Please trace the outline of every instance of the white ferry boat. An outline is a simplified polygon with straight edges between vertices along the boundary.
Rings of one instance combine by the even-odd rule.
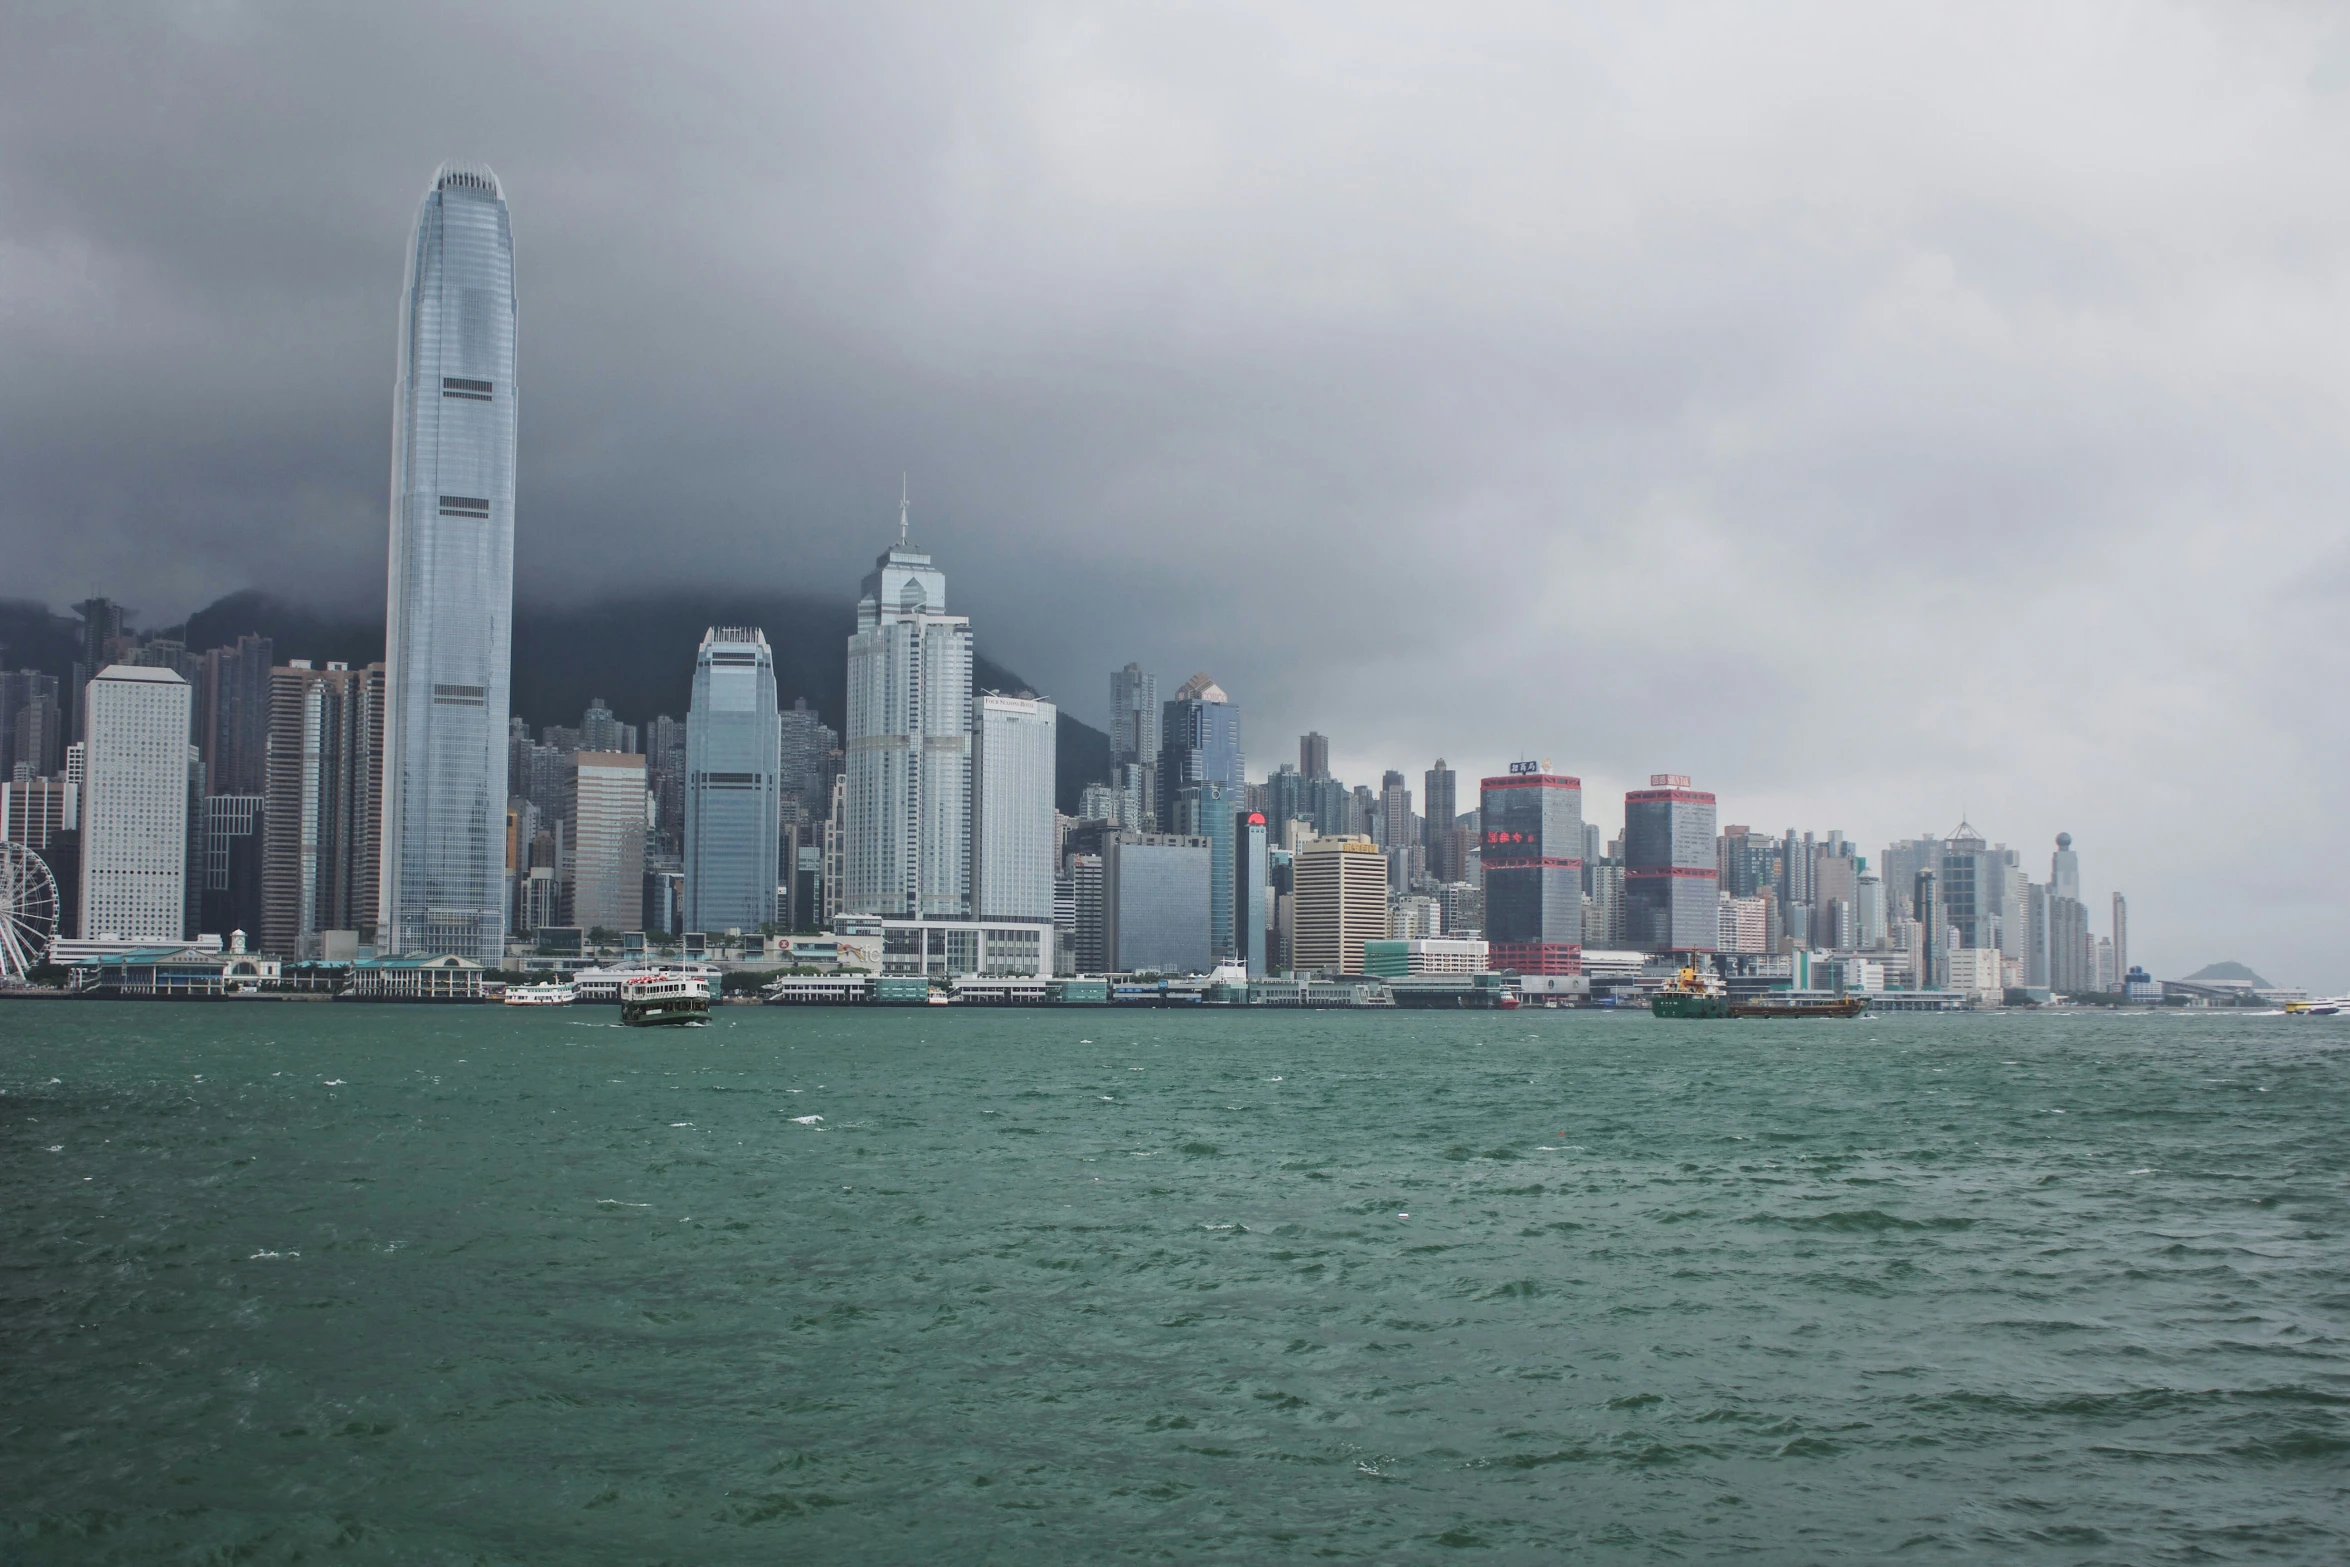
[[[509,984],[504,992],[503,1004],[509,1006],[569,1006],[575,1001],[574,987],[566,983]]]
[[[570,977],[579,1004],[616,1004],[622,1000],[622,985],[631,980],[652,974],[691,979],[703,985],[706,995],[715,1000],[719,992],[720,970],[713,965],[688,961],[622,967],[581,969]]]
[[[619,994],[623,1024],[638,1026],[702,1023],[707,1019],[711,1002],[710,988],[699,976],[663,971],[654,971],[630,976],[620,983]]]

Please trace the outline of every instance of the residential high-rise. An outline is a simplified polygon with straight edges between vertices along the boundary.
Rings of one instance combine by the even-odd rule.
[[[2119,989],[2129,970],[2128,947],[2128,913],[2126,900],[2122,893],[2116,892],[2112,894],[2112,930],[2111,943],[2113,951],[2112,964],[2116,981],[2112,988]]]
[[[2088,926],[2086,907],[2080,900],[2052,893],[2048,900],[2048,983],[2051,989],[2066,995],[2096,990],[2095,943]]]
[[[494,965],[502,956],[505,925],[503,831],[510,686],[516,435],[516,313],[512,241],[507,206],[495,175],[482,165],[449,163],[437,172],[418,213],[402,302],[392,466],[380,947],[397,954],[455,954]]]
[[[186,680],[168,669],[112,665],[97,672],[84,689],[80,891],[82,935],[174,944],[184,939],[190,748],[190,691]]]
[[[1921,918],[1923,913],[1912,905],[1916,874],[1922,870],[1939,870],[1943,840],[1921,837],[1893,842],[1885,851],[1882,863],[1882,876],[1891,902],[1887,917]]]
[[[1423,837],[1428,875],[1440,884],[1463,880],[1462,845],[1456,834],[1457,794],[1456,774],[1440,757],[1423,777]]]
[[[1387,859],[1365,834],[1318,839],[1301,847],[1292,859],[1293,935],[1292,967],[1298,973],[1357,974],[1364,973],[1364,942],[1388,938]]]
[[[1273,917],[1268,829],[1263,812],[1249,812],[1236,821],[1233,883],[1234,959],[1253,979],[1267,974],[1270,957],[1268,942]]]
[[[778,801],[779,715],[772,649],[758,628],[711,627],[699,646],[687,727],[683,862],[686,930],[702,932],[753,931],[772,920],[779,873]]]
[[[79,654],[73,665],[67,709],[72,729],[71,742],[87,741],[88,736],[84,726],[87,719],[86,687],[101,669],[118,662],[129,662],[125,607],[104,598],[93,598],[72,606],[81,623],[78,629]]]
[[[989,693],[976,698],[972,774],[972,912],[982,919],[1053,920],[1054,808],[1057,707],[1049,700]]]
[[[1330,778],[1328,738],[1318,732],[1310,732],[1300,737],[1298,770],[1305,779],[1314,780]]]
[[[273,644],[269,638],[246,634],[233,645],[209,650],[199,660],[195,680],[195,737],[206,765],[209,791],[217,795],[262,795],[267,789],[267,744],[269,732],[269,704],[273,680]]]
[[[380,662],[356,671],[338,662],[314,669],[309,660],[294,660],[272,672],[266,796],[263,817],[262,913],[255,946],[286,961],[319,957],[323,932],[373,929],[379,942],[382,799],[388,671]],[[496,863],[502,900],[505,895],[504,813],[501,808]]]
[[[13,780],[15,764],[25,764],[29,777],[44,777],[55,772],[64,741],[58,677],[29,669],[17,671],[0,671],[0,782]]]
[[[1157,824],[1161,803],[1155,783],[1161,743],[1161,716],[1156,678],[1132,662],[1111,675],[1110,747],[1113,785],[1134,792],[1138,825]]]
[[[779,715],[781,742],[780,790],[787,816],[796,804],[802,822],[820,823],[829,804],[832,754],[839,748],[839,737],[801,697]]]
[[[1779,847],[1767,834],[1754,832],[1748,825],[1733,824],[1726,827],[1717,840],[1716,857],[1720,894],[1736,898],[1750,898],[1777,891]]]
[[[1941,989],[1949,978],[1946,904],[1939,891],[1937,871],[1929,868],[1916,871],[1912,887],[1912,905],[1918,912],[1913,921],[1918,945],[1913,952],[1913,983],[1917,989]]]
[[[1104,878],[1105,854],[1073,853],[1068,858],[1068,874],[1073,896],[1072,952],[1076,973],[1100,974],[1108,971],[1106,887]]]
[[[1415,842],[1411,794],[1401,771],[1390,769],[1384,772],[1378,800],[1377,834],[1379,843],[1390,852],[1391,864],[1395,859],[1394,851]],[[1391,876],[1391,886],[1405,885],[1402,877]]]
[[[601,696],[593,697],[582,718],[579,750],[626,754],[634,749],[628,742],[633,726],[622,723]]]
[[[1718,938],[1718,868],[1716,860],[1716,798],[1711,792],[1693,790],[1685,775],[1654,774],[1649,788],[1626,793],[1625,862],[1626,935],[1635,947],[1648,951],[1686,953],[1713,951]]]
[[[573,821],[572,924],[587,929],[603,928],[618,933],[642,928],[646,810],[645,760],[642,755],[585,749],[576,754],[576,801]]]
[[[847,694],[847,866],[842,908],[847,913],[958,919],[970,916],[972,633],[968,617],[947,614],[945,577],[929,555],[908,544],[903,502],[900,540],[882,554],[864,581],[856,632],[849,640]]]
[[[1492,968],[1528,975],[1577,975],[1582,973],[1583,903],[1581,786],[1579,778],[1539,770],[1487,777],[1481,782],[1481,855],[1484,883],[1484,932]]]

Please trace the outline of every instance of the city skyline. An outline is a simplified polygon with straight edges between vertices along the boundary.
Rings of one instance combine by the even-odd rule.
[[[1266,737],[1326,730],[1349,778],[1446,756],[1463,775],[1551,753],[1601,802],[1665,768],[1706,779],[1741,820],[1834,824],[1866,844],[1978,820],[2011,843],[2094,842],[2091,900],[2128,888],[2145,958],[2175,969],[2233,952],[2337,989],[2347,977],[2323,931],[2344,862],[2323,803],[2344,759],[2326,711],[2342,458],[2306,426],[2338,403],[2327,298],[2288,257],[2350,250],[2322,199],[2344,113],[2300,68],[2341,36],[2332,19],[2196,24],[2164,11],[2119,47],[2046,19],[1888,21],[1854,41],[1871,80],[1925,77],[1910,103],[1843,88],[1808,59],[1750,75],[1729,63],[1783,43],[1760,20],[1731,24],[1659,81],[1638,74],[1655,22],[1512,21],[1513,57],[1655,92],[1703,158],[1668,158],[1576,98],[1539,137],[1514,94],[1467,95],[1429,143],[1273,52],[1239,68],[1264,96],[1230,99],[1201,53],[1147,48],[1149,23],[1123,19],[1048,67],[982,21],[948,59],[904,59],[887,26],[827,22],[826,72],[918,109],[846,159],[831,151],[874,100],[803,78],[805,42],[737,19],[685,25],[730,70],[789,81],[815,136],[744,136],[741,122],[569,113],[545,91],[493,92],[414,25],[363,35],[329,18],[257,20],[241,42],[165,16],[124,24],[140,64],[95,45],[70,15],[26,23],[0,104],[27,308],[0,324],[0,449],[16,478],[0,526],[19,591],[59,602],[106,590],[168,618],[248,582],[357,602],[381,563],[383,298],[418,168],[474,150],[527,190],[535,397],[521,464],[524,594],[581,602],[617,581],[846,583],[902,467],[941,499],[925,537],[958,560],[957,604],[990,628],[989,652],[1095,723],[1102,665],[1215,670]],[[638,67],[620,84],[511,22],[486,22],[499,50],[586,102],[663,102],[677,78]],[[2170,171],[2161,189],[2106,181],[2110,158],[2048,159],[2082,108]],[[2039,63],[1997,137],[1949,137],[2022,27]],[[1405,40],[1340,36],[1347,57],[1471,80],[1478,64],[1434,26]],[[166,129],[129,107],[174,70],[207,82]],[[1378,223],[1396,199],[1446,217],[1439,254]],[[1121,119],[1080,88],[1107,79],[1171,118]],[[615,207],[658,190],[661,224],[613,224]],[[963,145],[974,111],[1025,133]],[[1815,123],[1779,96],[1828,87]],[[1371,201],[1361,167],[1403,182]]]

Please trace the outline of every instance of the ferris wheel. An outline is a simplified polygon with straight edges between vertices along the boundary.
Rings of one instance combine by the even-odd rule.
[[[44,962],[59,923],[60,901],[56,880],[42,857],[21,843],[0,840],[0,983],[27,984],[32,968]]]

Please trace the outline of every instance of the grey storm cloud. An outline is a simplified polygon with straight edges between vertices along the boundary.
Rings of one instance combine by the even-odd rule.
[[[396,295],[414,205],[443,157],[489,161],[512,200],[522,312],[518,591],[536,601],[739,581],[845,596],[893,526],[898,475],[987,649],[1098,721],[1114,665],[1211,671],[1245,707],[1255,772],[1319,727],[1346,776],[1544,756],[1586,778],[1588,815],[1613,827],[1622,787],[1669,768],[1718,789],[1724,821],[1844,831],[1868,848],[1970,818],[2042,876],[2054,832],[2075,833],[2093,891],[2131,894],[2133,954],[2170,973],[2230,955],[2307,984],[2350,984],[2342,952],[2345,402],[2350,386],[2350,209],[2343,202],[2350,22],[2327,8],[2226,5],[1365,6],[12,6],[0,45],[0,595],[111,593],[160,617],[250,584],[356,605],[381,597]]]

